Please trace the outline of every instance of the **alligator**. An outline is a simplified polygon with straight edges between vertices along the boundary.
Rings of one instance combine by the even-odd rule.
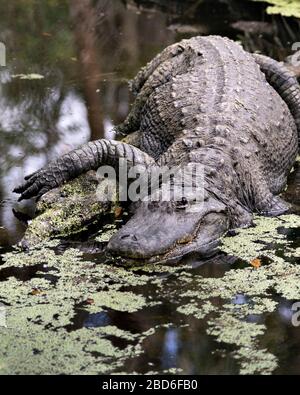
[[[203,166],[204,176],[199,180],[191,176],[188,180],[195,186],[187,195],[177,199],[167,197],[163,181],[157,188],[138,202],[132,203],[132,215],[128,222],[115,233],[108,242],[107,251],[130,260],[158,262],[174,259],[193,252],[205,257],[215,252],[221,237],[233,228],[252,226],[254,214],[275,216],[288,212],[291,206],[279,196],[286,186],[288,176],[297,157],[300,131],[300,88],[296,78],[283,64],[265,56],[246,52],[238,43],[219,36],[201,36],[183,40],[166,48],[144,67],[130,84],[135,98],[132,108],[124,122],[115,129],[119,134],[127,137],[129,142],[101,139],[87,144],[62,156],[45,167],[26,177],[24,183],[15,189],[15,193],[21,193],[19,200],[37,197],[90,170],[96,170],[102,165],[110,165],[117,170],[121,160],[126,161],[128,171],[137,164],[143,166],[147,172],[164,167],[177,169],[172,178],[172,191],[182,190],[182,176],[187,167],[192,174],[194,164]],[[200,189],[203,193],[202,199],[198,199]]]

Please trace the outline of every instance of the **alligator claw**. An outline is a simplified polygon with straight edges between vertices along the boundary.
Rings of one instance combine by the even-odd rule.
[[[38,202],[44,194],[48,192],[51,188],[46,186],[42,188],[38,194],[36,198],[36,202]]]
[[[21,195],[18,200],[19,202],[25,199],[29,199],[35,196],[39,197],[50,189],[48,185],[45,185],[45,179],[43,175],[44,170],[39,170],[39,171],[32,173],[32,174],[25,177],[25,182],[21,185],[17,187],[12,191]]]
[[[34,183],[34,184],[25,189],[23,193],[21,195],[18,200],[19,202],[25,199],[28,199],[36,195],[38,191],[38,185]]]
[[[25,180],[29,180],[30,179],[36,175],[37,175],[37,173],[41,170],[38,170],[24,177]]]
[[[29,188],[34,183],[35,179],[28,178],[26,182],[20,185],[13,190],[14,193],[21,193],[21,194]]]

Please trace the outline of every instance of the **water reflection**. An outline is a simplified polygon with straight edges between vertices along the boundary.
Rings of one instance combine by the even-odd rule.
[[[102,312],[90,314],[88,316],[85,320],[83,324],[84,327],[89,328],[105,326],[110,324],[111,322],[106,312]]]
[[[179,366],[177,364],[178,353],[180,348],[180,330],[173,328],[169,328],[166,333],[165,336],[162,354],[162,368],[164,369],[168,369]]]
[[[122,121],[128,112],[130,99],[127,87],[127,80],[135,74],[138,68],[162,48],[175,40],[174,34],[166,30],[167,18],[164,14],[154,15],[150,13],[127,9],[122,1],[99,1],[95,4],[88,0],[83,1],[41,2],[27,0],[26,2],[11,1],[7,9],[0,5],[1,22],[0,39],[7,44],[8,62],[7,67],[0,69],[1,87],[0,111],[1,167],[0,191],[1,203],[1,245],[11,245],[21,238],[24,229],[12,215],[11,209],[14,205],[15,197],[11,192],[13,186],[21,181],[25,175],[42,166],[52,158],[62,154],[90,139],[96,139],[102,137],[113,138],[111,131],[113,125]],[[44,76],[39,79],[31,79],[30,74]],[[25,202],[26,209],[31,206],[31,202]],[[28,79],[13,76],[28,75]]]

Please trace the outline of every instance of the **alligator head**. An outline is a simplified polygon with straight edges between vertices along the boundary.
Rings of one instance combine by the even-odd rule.
[[[181,257],[191,252],[196,252],[203,256],[207,256],[211,254],[217,246],[219,238],[228,230],[228,217],[225,205],[212,198],[200,204],[195,204],[184,199],[180,202],[151,202],[147,204],[143,202],[137,209],[131,219],[111,238],[107,247],[108,251],[121,256],[127,259],[139,260],[143,260],[151,262],[162,261]]]
[[[195,251],[203,257],[207,257],[216,249],[219,239],[229,228],[229,220],[226,206],[215,198],[212,194],[206,193],[204,198],[199,200],[199,189],[195,188],[179,199],[168,201],[164,200],[164,191],[159,195],[161,199],[157,200],[157,191],[141,201],[134,210],[133,216],[109,241],[107,249],[110,253],[123,257],[127,260],[153,262],[162,262],[175,259]],[[175,181],[175,189],[183,184]]]

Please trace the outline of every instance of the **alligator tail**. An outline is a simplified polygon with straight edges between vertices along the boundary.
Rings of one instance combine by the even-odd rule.
[[[300,147],[300,86],[294,74],[283,64],[266,56],[257,54],[253,54],[254,57],[261,70],[265,75],[268,82],[278,93],[287,104],[291,113],[294,117],[298,132],[298,147]]]

